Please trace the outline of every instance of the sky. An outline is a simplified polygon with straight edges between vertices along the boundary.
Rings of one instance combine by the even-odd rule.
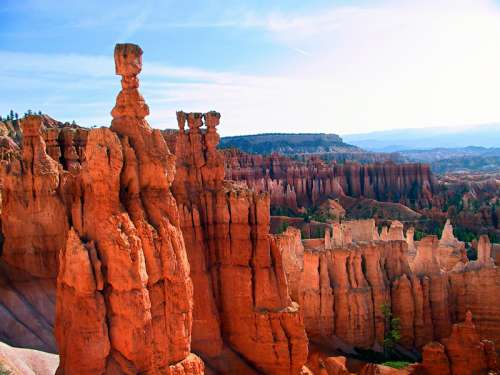
[[[135,1],[111,0],[0,0],[0,114],[6,115],[10,109],[22,114],[29,109],[44,112],[61,121],[74,121],[85,126],[108,126],[120,83],[114,71],[113,50],[116,43],[130,42],[139,44],[144,51],[141,91],[150,107],[149,123],[156,128],[176,128],[175,111],[219,111],[222,115],[219,131],[222,135],[252,134],[266,132],[319,132],[347,134],[402,128],[449,127],[500,122],[500,1],[482,0],[399,0],[395,1],[249,0],[245,1],[195,0],[184,1],[154,0]]]

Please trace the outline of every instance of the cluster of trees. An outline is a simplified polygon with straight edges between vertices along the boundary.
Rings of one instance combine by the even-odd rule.
[[[4,117],[0,115],[0,121],[7,120],[5,121],[14,120],[18,120],[19,118],[19,114],[11,109],[7,115],[7,116]],[[35,114],[42,115],[42,112],[40,111],[37,112],[30,109],[28,111],[24,113],[24,117]]]

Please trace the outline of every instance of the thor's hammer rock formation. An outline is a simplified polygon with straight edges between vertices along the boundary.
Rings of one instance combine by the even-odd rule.
[[[67,234],[65,248],[59,253],[59,272],[57,278],[57,294],[55,330],[60,354],[59,374],[202,374],[204,366],[200,359],[190,353],[190,347],[193,301],[188,261],[181,231],[176,203],[170,191],[175,169],[174,160],[160,132],[150,128],[145,118],[149,110],[138,90],[139,82],[137,76],[142,66],[142,51],[138,46],[130,44],[118,44],[115,49],[116,73],[122,76],[122,89],[112,112],[113,120],[111,128],[94,129],[89,132],[85,149],[85,160],[79,173],[73,177],[70,207],[70,228]]]

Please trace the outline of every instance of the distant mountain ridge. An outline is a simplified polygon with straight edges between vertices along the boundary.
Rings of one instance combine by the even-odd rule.
[[[500,171],[500,148],[491,148],[472,146],[462,148],[440,148],[421,150],[404,150],[397,152],[402,156],[404,160],[411,162],[420,162],[429,163],[433,171],[437,173],[456,172],[485,172]]]
[[[381,131],[359,134],[351,134],[343,136],[344,141],[370,151],[387,152],[394,152],[406,150],[442,148],[462,148],[470,146],[489,147],[500,147],[500,124],[496,123],[463,127],[444,127],[422,128],[415,128]]]
[[[284,154],[319,153],[342,152],[363,152],[364,150],[350,144],[345,143],[339,135],[328,133],[266,133],[262,134],[224,137],[221,137],[220,148],[237,148],[245,152],[261,154],[269,154],[275,152]]]

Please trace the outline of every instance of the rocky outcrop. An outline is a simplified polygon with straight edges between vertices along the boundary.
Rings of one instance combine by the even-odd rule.
[[[446,222],[442,232],[441,238],[439,242],[439,248],[438,253],[439,261],[441,265],[445,270],[449,271],[459,262],[463,263],[467,263],[467,257],[465,247],[465,243],[460,241],[454,237],[453,228],[449,219]]]
[[[433,200],[433,193],[435,186],[435,182],[428,165],[416,164],[396,164],[389,162],[365,165],[349,162],[343,164],[327,163],[316,157],[309,158],[304,162],[296,161],[281,155],[273,154],[269,156],[253,155],[234,150],[225,150],[225,157],[226,177],[233,180],[245,181],[248,186],[259,192],[266,191],[270,193],[272,207],[286,207],[295,211],[300,207],[307,207],[316,206],[323,199],[344,196],[372,198],[381,201],[388,201],[401,203],[417,208],[430,206]]]
[[[150,111],[138,89],[139,83],[137,78],[142,66],[142,50],[136,45],[126,44],[115,47],[116,73],[122,76],[122,88],[112,113],[113,118],[111,129],[97,129],[89,132],[85,150],[85,159],[76,183],[77,193],[73,198],[71,213],[72,227],[66,238],[66,245],[60,255],[60,266],[57,281],[57,300],[56,333],[61,359],[58,374],[126,373],[203,374],[203,363],[190,353],[193,300],[189,268],[176,205],[170,190],[174,175],[174,158],[170,153],[160,131],[152,130],[144,118]],[[72,165],[68,165],[69,169],[78,170],[77,151],[72,149]]]
[[[41,134],[41,122],[36,116],[29,116],[22,123],[23,134],[22,159],[15,159],[11,162],[2,164],[1,176],[2,184],[2,231],[4,238],[2,254],[2,259],[10,269],[17,269],[41,278],[54,278],[57,274],[57,253],[63,247],[68,224],[64,205],[58,193],[63,181],[61,175],[62,169],[60,165],[46,154],[46,146]]]
[[[423,361],[422,366],[429,375],[447,374],[454,375],[486,374],[491,372],[495,373],[498,369],[497,362],[497,355],[494,349],[494,344],[490,341],[481,339],[472,320],[472,313],[468,310],[464,322],[453,325],[451,336],[442,340],[442,345],[434,342],[428,344],[424,347],[423,354]]]
[[[45,143],[41,133],[42,122],[40,118],[35,116],[27,116],[22,123],[22,153],[15,157],[3,161],[0,168],[1,194],[1,220],[3,241],[0,262],[0,316],[3,322],[0,332],[1,339],[12,345],[28,347],[53,352],[57,351],[52,332],[53,328],[55,295],[55,279],[58,268],[57,258],[59,250],[64,247],[65,237],[69,224],[61,193],[64,183],[61,166],[47,155]]]
[[[219,139],[216,129],[220,116],[216,111],[203,114],[178,112],[179,132],[176,136],[177,171],[172,188],[180,210],[181,226],[185,241],[194,285],[193,348],[220,372],[230,373],[220,366],[220,359],[228,348],[235,352],[253,367],[270,374],[297,374],[307,359],[307,341],[299,307],[289,296],[279,243],[269,235],[269,198],[267,194],[254,192],[238,184],[224,180],[224,164],[222,154],[215,149]],[[188,127],[185,131],[186,120]]]
[[[58,356],[55,354],[51,354],[31,349],[23,349],[10,346],[0,342],[0,372],[6,375],[53,375],[57,369],[58,363]]]
[[[193,300],[193,291],[186,251],[180,227],[177,205],[170,191],[175,169],[174,157],[169,151],[160,131],[151,129],[145,119],[148,108],[139,92],[137,75],[141,69],[141,50],[137,45],[117,45],[115,51],[116,73],[122,76],[122,89],[112,112],[113,120],[111,129],[103,128],[84,131],[74,127],[63,128],[49,127],[42,132],[44,117],[30,116],[20,122],[23,132],[22,158],[2,163],[2,232],[4,239],[1,263],[4,273],[1,280],[0,313],[12,319],[10,335],[31,333],[38,341],[32,347],[42,346],[51,347],[45,333],[51,330],[54,317],[54,288],[57,275],[55,332],[60,358],[58,374],[203,374],[204,363],[190,352]],[[19,339],[18,344],[27,345],[26,340]]]
[[[409,267],[407,242],[403,240],[367,240],[374,226],[374,222],[364,221],[359,223],[362,230],[349,242],[345,242],[346,232],[355,227],[354,221],[346,225],[333,223],[331,234],[327,230],[324,240],[318,239],[300,241],[299,237],[290,235],[291,229],[278,236],[288,243],[282,253],[284,258],[292,258],[284,263],[291,290],[298,294],[298,302],[302,306],[306,330],[310,339],[330,343],[338,339],[352,347],[380,349],[386,329],[382,306],[390,306],[393,314],[400,319],[401,333],[401,345],[409,349],[421,347],[435,338],[439,339],[450,335],[452,312],[449,308],[449,291],[447,274],[441,269],[436,253],[439,245],[436,237],[428,237],[419,242],[415,262]],[[392,228],[397,228],[397,238],[401,237],[400,224],[396,223]]]

